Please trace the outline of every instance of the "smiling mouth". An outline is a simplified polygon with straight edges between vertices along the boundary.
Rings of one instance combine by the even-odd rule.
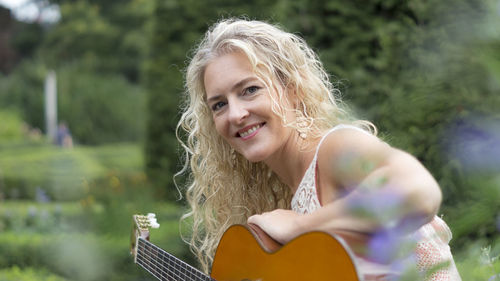
[[[262,123],[253,126],[247,130],[246,131],[238,132],[236,136],[244,138],[250,136],[252,134],[264,125],[266,123]]]

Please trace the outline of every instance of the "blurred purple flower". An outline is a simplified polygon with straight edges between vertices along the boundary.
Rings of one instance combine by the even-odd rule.
[[[403,199],[399,194],[383,189],[376,190],[361,190],[354,196],[352,196],[348,202],[348,206],[353,212],[375,218],[385,223],[388,223],[393,220],[395,213],[399,213],[399,211],[402,207]]]
[[[404,232],[404,229],[415,229],[422,224],[421,218],[413,217],[402,217],[402,212],[406,209],[404,199],[401,195],[396,193],[393,188],[383,187],[370,190],[362,190],[356,191],[356,194],[350,198],[347,202],[349,210],[358,215],[374,221],[378,223],[384,227],[389,229],[398,227],[401,232]]]
[[[496,281],[500,280],[500,274],[496,274],[492,276],[487,280],[490,281]]]
[[[368,258],[378,263],[384,264],[388,264],[392,262],[395,258],[398,252],[399,245],[403,242],[399,234],[390,230],[381,230],[376,233],[369,242],[368,247]]]
[[[37,202],[46,203],[50,201],[50,199],[45,190],[38,186],[36,188],[36,200]]]
[[[458,121],[450,132],[451,140],[450,147],[452,155],[457,157],[467,170],[478,171],[496,171],[500,170],[500,123],[496,122],[468,120],[466,121]]]
[[[396,271],[401,272],[407,268],[406,262],[408,259],[413,260],[415,244],[414,239],[410,236],[401,228],[395,227],[397,228],[389,228],[381,229],[374,234],[368,243],[367,258],[377,263],[389,265]]]

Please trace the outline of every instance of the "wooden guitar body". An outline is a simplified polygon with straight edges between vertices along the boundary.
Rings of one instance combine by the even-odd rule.
[[[244,226],[240,225],[231,226],[224,234],[217,249],[212,266],[211,277],[155,245],[149,241],[149,227],[155,228],[159,227],[154,214],[133,216],[134,227],[131,236],[131,253],[136,263],[161,281],[240,281],[244,280],[263,281],[321,281],[325,280],[342,281],[357,281],[361,280],[356,270],[353,260],[353,255],[342,241],[328,234],[320,232],[311,232],[300,236],[283,246],[280,245],[255,225]]]
[[[328,234],[320,232],[313,232],[302,235],[283,246],[277,249],[276,245],[269,244],[267,238],[263,239],[264,234],[252,232],[244,226],[236,225],[229,228],[223,236],[217,249],[212,267],[211,276],[214,280],[223,281],[251,280],[274,281],[286,280],[291,281],[320,281],[324,280],[355,281],[360,280],[354,264],[352,255],[341,241]]]

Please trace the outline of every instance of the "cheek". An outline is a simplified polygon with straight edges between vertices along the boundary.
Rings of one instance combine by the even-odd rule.
[[[221,118],[213,117],[214,125],[216,132],[220,135],[225,138],[227,134],[226,132],[227,130],[227,126],[226,128],[225,122],[223,122],[222,118]]]

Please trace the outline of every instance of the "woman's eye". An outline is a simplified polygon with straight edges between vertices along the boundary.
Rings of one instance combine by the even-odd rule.
[[[211,105],[212,111],[216,111],[222,108],[225,104],[224,102],[221,101],[219,102],[214,103],[212,106]]]
[[[251,86],[246,88],[245,87],[244,94],[253,94],[259,90],[261,88],[257,86]]]

